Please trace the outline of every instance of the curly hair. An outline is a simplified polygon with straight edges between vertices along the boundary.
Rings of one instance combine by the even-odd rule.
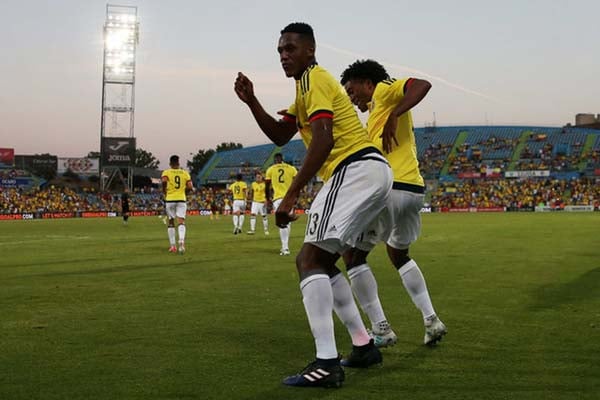
[[[391,78],[383,66],[374,60],[368,59],[366,60],[357,60],[346,68],[341,75],[341,84],[343,85],[352,80],[370,80],[374,85],[382,81]]]

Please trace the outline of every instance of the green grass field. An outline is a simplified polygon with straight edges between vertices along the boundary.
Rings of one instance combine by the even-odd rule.
[[[410,251],[425,275],[436,310],[450,331],[437,348],[424,348],[421,316],[406,294],[396,271],[386,261],[384,247],[378,247],[370,257],[386,313],[400,339],[395,347],[383,350],[384,367],[365,370],[347,370],[346,382],[340,390],[288,388],[280,384],[282,377],[296,372],[314,358],[314,347],[301,300],[293,257],[278,256],[279,239],[271,221],[271,236],[232,235],[231,217],[212,222],[206,217],[188,217],[187,254],[169,254],[165,225],[155,217],[134,218],[124,227],[119,219],[85,219],[0,222],[0,400],[27,399],[511,399],[598,399],[600,387],[600,214],[424,214],[423,235]],[[337,346],[342,354],[350,351],[350,340],[342,325],[336,321]],[[302,244],[304,218],[293,226],[291,245],[293,254]]]

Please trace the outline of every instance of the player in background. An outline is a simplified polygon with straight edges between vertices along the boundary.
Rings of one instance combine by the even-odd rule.
[[[316,63],[315,52],[316,46],[312,28],[304,23],[292,23],[282,29],[277,48],[285,75],[296,80],[296,99],[282,119],[277,120],[266,112],[255,95],[252,82],[242,73],[238,73],[234,88],[237,95],[249,108],[262,131],[278,146],[284,146],[299,130],[307,151],[303,164],[276,210],[276,225],[283,227],[296,218],[293,210],[301,189],[318,173],[325,183],[312,203],[303,245],[296,260],[304,306],[316,347],[316,359],[297,374],[283,380],[286,385],[305,387],[309,386],[340,387],[345,378],[336,347],[332,314],[334,310],[350,333],[353,349],[350,358],[365,367],[382,362],[381,354],[370,337],[362,320],[348,281],[335,265],[341,254],[356,243],[358,236],[375,222],[383,214],[387,198],[392,188],[393,175],[387,161],[368,139],[356,112],[343,88],[332,75]]]
[[[169,162],[170,168],[163,171],[161,176],[163,192],[165,200],[165,208],[168,219],[168,236],[170,245],[169,252],[174,252],[185,253],[185,245],[186,227],[185,222],[187,207],[186,191],[193,191],[194,189],[191,178],[188,172],[180,168],[179,159],[178,155],[171,155]],[[175,219],[177,219],[178,242],[179,248],[176,247],[176,242]]]
[[[129,188],[125,187],[121,196],[121,211],[124,225],[127,225],[130,211],[129,208]]]
[[[211,220],[219,220],[219,215],[220,213],[218,204],[216,198],[213,194],[207,198],[207,202],[209,205],[211,210],[210,219]]]
[[[254,234],[256,225],[256,214],[261,214],[263,225],[265,235],[269,235],[268,226],[268,217],[266,211],[266,185],[262,173],[257,172],[255,176],[255,181],[251,184],[252,200],[250,220],[250,229],[247,234]]]
[[[232,211],[233,215],[234,235],[237,235],[238,233],[242,233],[242,229],[245,216],[246,208],[247,184],[243,180],[243,174],[236,174],[236,181],[229,186],[229,190],[232,192],[233,198],[233,206]]]
[[[441,340],[447,329],[434,310],[423,274],[415,261],[409,257],[409,247],[419,236],[421,225],[420,211],[423,206],[425,187],[424,181],[420,173],[412,119],[410,110],[426,96],[432,85],[428,81],[412,78],[399,80],[391,79],[383,66],[372,60],[358,60],[352,64],[342,73],[341,81],[353,103],[363,112],[369,111],[367,129],[370,139],[382,150],[394,173],[393,189],[388,201],[388,209],[391,215],[391,231],[387,237],[379,238],[385,240],[389,258],[398,272],[405,288],[417,308],[421,311],[425,327],[424,343],[429,346]],[[381,347],[396,343],[397,338],[385,316],[378,297],[377,285],[367,261],[368,251],[353,248],[344,257],[353,290],[363,309],[371,321],[375,343]]]
[[[231,205],[231,199],[227,196],[225,196],[223,200],[223,215],[230,215],[231,213],[232,208]]]
[[[274,157],[274,164],[267,169],[266,174],[266,193],[268,202],[272,197],[273,210],[277,210],[292,183],[293,179],[298,173],[297,169],[293,166],[284,162],[282,153],[277,153]],[[280,256],[290,255],[289,246],[289,239],[291,232],[291,223],[289,223],[284,227],[279,227],[279,231],[281,243]],[[273,191],[273,195],[271,198],[271,187]]]

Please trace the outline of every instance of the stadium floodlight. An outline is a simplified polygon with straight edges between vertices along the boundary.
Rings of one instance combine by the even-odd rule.
[[[135,53],[139,35],[139,24],[137,14],[137,7],[127,6],[107,5],[107,16],[104,28],[104,57],[105,63],[104,72],[106,80],[114,82],[132,83],[135,78]]]
[[[101,149],[100,172],[101,189],[104,190],[109,187],[113,178],[118,175],[130,189],[132,185],[132,170],[133,164],[131,149],[135,150],[134,125],[134,112],[136,57],[136,49],[139,38],[139,20],[137,14],[137,7],[114,5],[107,4],[106,18],[103,31],[104,35],[102,106],[101,127]],[[128,154],[109,154],[112,148],[121,148],[122,143],[127,143]],[[122,173],[127,169],[127,174]]]

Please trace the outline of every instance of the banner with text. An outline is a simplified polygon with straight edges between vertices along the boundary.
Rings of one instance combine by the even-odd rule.
[[[133,166],[135,159],[136,139],[134,138],[106,137],[102,137],[101,146],[102,166],[111,166],[124,167]]]
[[[506,171],[505,173],[505,177],[508,178],[535,177],[549,177],[550,175],[550,171],[546,170],[527,170],[523,171]]]

